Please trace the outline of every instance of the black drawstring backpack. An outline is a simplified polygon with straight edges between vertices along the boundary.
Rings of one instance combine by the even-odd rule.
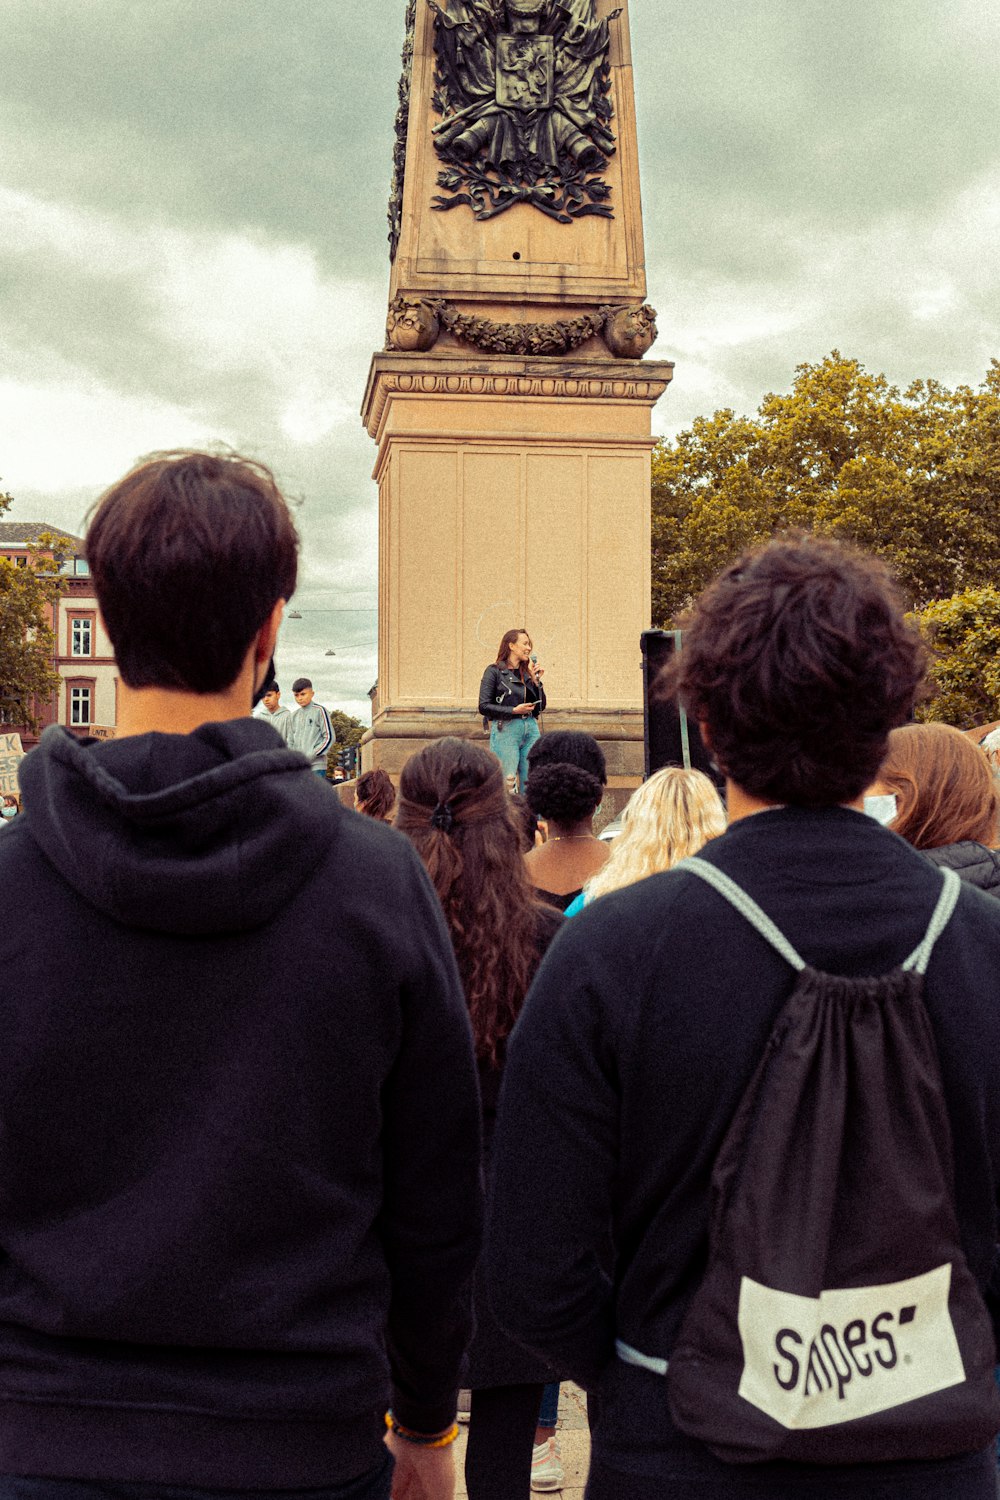
[[[704,860],[688,859],[683,867],[712,885],[797,970],[798,978],[713,1165],[708,1267],[683,1321],[668,1367],[620,1344],[621,1357],[666,1370],[669,1406],[676,1426],[731,1464],[779,1460],[824,1464],[936,1459],[984,1449],[1000,1428],[1000,1398],[994,1380],[994,1340],[989,1314],[963,1254],[954,1200],[952,1142],[935,1041],[923,1000],[924,976],[935,942],[952,915],[961,883],[950,869],[924,939],[901,967],[880,978],[841,978],[810,969],[766,915],[735,882]]]

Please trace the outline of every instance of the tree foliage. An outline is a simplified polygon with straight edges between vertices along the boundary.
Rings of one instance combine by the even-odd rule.
[[[34,732],[39,726],[39,705],[49,702],[61,680],[54,666],[55,639],[50,624],[50,607],[64,587],[56,569],[62,554],[60,545],[52,538],[42,533],[33,544],[24,567],[0,557],[0,720],[24,725]],[[8,494],[0,492],[0,517],[9,509],[13,498]]]
[[[986,586],[966,590],[926,607],[915,617],[934,654],[929,680],[936,696],[917,710],[917,718],[946,722],[964,730],[1000,719],[1000,587]]]
[[[699,420],[672,442],[660,441],[653,457],[653,620],[667,626],[709,580],[744,548],[784,529],[802,527],[852,540],[885,558],[893,567],[911,606],[921,608],[940,597],[990,584],[1000,568],[1000,362],[994,360],[981,389],[949,389],[934,381],[917,381],[904,392],[835,351],[817,365],[800,364],[790,394],[765,396],[756,417],[739,417],[727,408]]]
[[[367,728],[361,721],[339,710],[330,710],[329,712],[336,738],[336,744],[335,749],[348,747],[358,744]]]

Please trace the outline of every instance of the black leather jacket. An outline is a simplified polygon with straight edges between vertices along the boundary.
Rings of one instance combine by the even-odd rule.
[[[519,671],[494,663],[487,667],[481,682],[479,697],[479,712],[486,721],[505,721],[515,718],[514,708],[528,702],[534,702],[532,716],[537,718],[546,706],[546,698],[543,685],[533,683],[526,673],[523,678]]]

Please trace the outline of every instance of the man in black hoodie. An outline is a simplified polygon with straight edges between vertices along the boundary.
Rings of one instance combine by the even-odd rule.
[[[121,671],[118,739],[97,744],[50,728],[22,770],[25,809],[0,848],[0,884],[10,904],[0,1028],[0,1496],[129,1493],[313,1490],[332,1500],[384,1500],[392,1492],[416,1500],[447,1500],[459,1364],[469,1332],[469,1282],[479,1238],[479,1105],[468,1021],[447,932],[434,893],[410,844],[391,829],[343,809],[271,727],[248,717],[295,583],[298,537],[271,473],[250,461],[194,453],[156,456],[129,474],[98,503],[86,542],[95,588]]]

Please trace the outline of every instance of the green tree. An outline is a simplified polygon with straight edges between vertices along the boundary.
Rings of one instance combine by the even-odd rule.
[[[353,746],[359,743],[367,727],[359,720],[339,710],[329,710],[330,717],[336,737],[337,747],[341,748]]]
[[[817,365],[800,364],[790,394],[765,396],[756,417],[739,417],[727,408],[700,419],[673,441],[660,441],[653,456],[653,620],[667,626],[713,576],[745,547],[787,528],[802,527],[852,540],[884,557],[894,568],[911,605],[919,608],[940,597],[991,582],[1000,564],[1000,362],[994,360],[982,387],[950,390],[934,381],[917,381],[904,392],[835,351]]]
[[[923,720],[943,721],[964,730],[1000,719],[1000,587],[985,586],[969,589],[928,606],[915,616],[934,654],[930,675],[934,697],[918,708],[917,717]]]
[[[60,679],[54,665],[55,638],[49,623],[51,605],[64,587],[57,571],[63,548],[51,537],[43,533],[33,542],[25,567],[0,557],[0,722],[25,725],[34,733],[40,723],[39,706],[48,702],[59,686]],[[0,492],[0,517],[10,508],[12,496]]]
[[[338,764],[339,750],[359,744],[361,739],[367,728],[361,721],[339,710],[329,710],[330,716],[336,738],[336,742],[328,753],[327,762],[327,780],[333,780]]]

